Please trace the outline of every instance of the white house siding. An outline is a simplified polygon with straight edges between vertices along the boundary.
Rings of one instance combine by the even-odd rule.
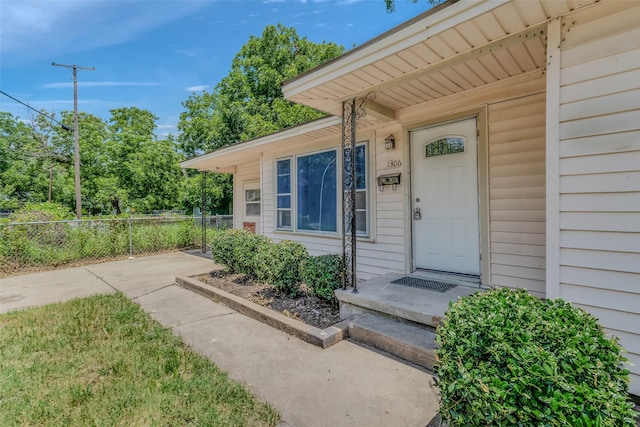
[[[245,206],[244,193],[244,184],[250,181],[258,181],[260,178],[260,163],[256,159],[256,161],[238,166],[234,175],[233,180],[233,228],[243,228],[243,222]],[[261,208],[264,213],[264,204]],[[257,223],[257,231],[259,227]],[[264,200],[263,196],[260,197]]]
[[[403,201],[403,190],[401,185],[395,192],[388,189],[383,192],[379,192],[375,183],[375,176],[381,171],[373,169],[384,169],[384,173],[400,171],[401,167],[390,169],[386,168],[389,155],[384,153],[378,157],[376,153],[384,152],[384,137],[393,132],[399,137],[401,127],[375,132],[364,132],[357,135],[358,141],[369,140],[369,165],[370,227],[371,237],[358,239],[357,246],[357,270],[356,275],[359,280],[365,280],[391,272],[405,272],[405,247]],[[275,162],[279,158],[308,153],[325,149],[339,147],[340,141],[332,138],[289,148],[285,151],[265,152],[262,156],[262,165],[263,183],[262,190],[264,234],[275,241],[291,240],[303,243],[311,255],[318,255],[330,253],[342,254],[342,239],[340,234],[328,235],[282,231],[276,230],[275,215],[274,172]],[[394,159],[401,158],[401,141],[398,147]]]
[[[631,392],[640,396],[640,7],[637,2],[606,2],[564,19],[560,66],[560,144],[559,148],[560,296],[593,313],[607,330],[619,337],[633,366]]]
[[[488,154],[486,159],[479,159],[480,164],[488,162],[488,191],[489,224],[480,224],[483,229],[488,228],[489,254],[482,254],[490,258],[490,276],[484,284],[527,289],[540,296],[544,296],[545,262],[545,82],[543,74],[536,72],[509,79],[466,92],[437,100],[400,112],[399,117],[411,130],[413,122],[417,123],[454,113],[459,114],[486,106],[488,126]]]
[[[545,286],[545,215],[545,94],[541,93],[489,105],[488,111],[489,135],[489,209],[491,284],[516,288],[524,288],[539,296],[544,296]]]

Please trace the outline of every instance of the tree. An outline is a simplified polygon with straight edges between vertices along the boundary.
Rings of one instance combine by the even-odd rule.
[[[42,202],[47,201],[52,168],[61,166],[67,160],[59,154],[51,144],[51,139],[54,132],[49,119],[39,116],[27,124],[7,112],[0,112],[0,151],[2,155],[0,162],[0,208],[7,208],[14,209],[28,202]]]
[[[191,95],[183,104],[186,110],[181,114],[178,126],[181,133],[178,138],[180,150],[188,157],[238,142],[267,134],[320,117],[324,113],[283,99],[281,83],[327,61],[342,53],[344,48],[333,43],[317,44],[299,36],[294,29],[279,25],[267,26],[260,37],[252,36],[233,59],[230,72],[212,91]]]
[[[392,13],[395,9],[395,0],[384,0],[387,12]],[[427,0],[427,1],[432,7],[444,2],[446,0]],[[418,0],[408,0],[412,3],[418,3]]]
[[[109,136],[108,130],[105,122],[97,116],[80,111],[78,118],[80,133],[79,143],[80,147],[80,160],[81,190],[83,210],[91,214],[101,213],[102,209],[100,202],[96,199],[96,195],[99,190],[99,180],[107,174],[108,157],[105,144]],[[70,167],[73,156],[73,134],[63,128],[55,128],[56,132],[52,135],[51,144],[59,158],[65,159],[66,171],[56,170],[57,174],[64,176],[68,179],[61,194],[57,194],[55,200],[67,204],[73,207],[75,195],[75,184],[73,180],[74,169]],[[73,128],[73,113],[69,111],[62,111],[61,116],[61,123],[68,128]]]
[[[127,206],[138,212],[149,212],[156,209],[169,209],[177,207],[180,195],[181,181],[183,177],[179,165],[179,156],[173,138],[157,141],[154,135],[157,117],[150,112],[133,107],[112,109],[109,124],[110,137],[108,143],[108,156],[107,175],[101,181],[102,187],[98,194],[103,203],[108,201],[116,213],[120,213]]]

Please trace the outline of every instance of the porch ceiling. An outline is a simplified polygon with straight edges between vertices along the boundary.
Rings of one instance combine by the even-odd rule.
[[[477,2],[460,2],[447,4],[423,15],[359,48],[347,53],[333,61],[285,83],[283,90],[286,98],[340,116],[342,100],[374,93],[375,103],[394,112],[415,105],[537,70],[544,71],[546,59],[546,21],[594,2],[593,0],[511,0],[489,0]]]

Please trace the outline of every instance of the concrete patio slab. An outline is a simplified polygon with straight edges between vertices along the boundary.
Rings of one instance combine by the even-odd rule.
[[[217,304],[213,305],[209,304],[200,296],[192,292],[186,291],[176,285],[171,285],[133,299],[136,302],[157,321],[167,327],[174,327],[214,317],[232,314],[236,312],[225,306]]]
[[[274,405],[289,425],[298,427],[313,426],[326,427],[345,426],[417,426],[424,427],[438,411],[438,400],[430,374],[344,340],[325,350],[297,339],[238,313],[186,324],[173,328],[190,346],[212,360],[235,380],[244,384],[256,395]]]
[[[2,311],[42,305],[97,293],[121,291],[136,301],[158,321],[178,334],[195,350],[206,356],[235,380],[247,386],[257,397],[270,403],[282,415],[286,425],[293,427],[389,426],[424,427],[438,411],[438,401],[431,374],[347,341],[342,341],[326,350],[305,342],[174,284],[175,275],[194,275],[208,272],[216,267],[210,259],[185,253],[174,253],[129,260],[125,260],[0,279],[0,298]]]
[[[0,279],[0,313],[5,313],[13,310],[39,306],[65,301],[78,297],[83,297],[96,294],[114,293],[115,289],[95,275],[85,267],[78,267],[61,270],[50,271],[10,277]]]

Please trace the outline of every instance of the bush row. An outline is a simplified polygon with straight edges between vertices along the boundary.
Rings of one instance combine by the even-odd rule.
[[[224,266],[228,272],[246,274],[260,281],[272,284],[280,291],[291,296],[297,296],[301,290],[300,284],[304,282],[311,294],[326,300],[334,300],[334,290],[340,287],[342,271],[342,258],[336,254],[323,255],[314,257],[309,255],[305,247],[297,242],[286,240],[276,243],[264,236],[259,235],[240,229],[232,229],[217,233],[212,240],[212,256],[214,261]]]

